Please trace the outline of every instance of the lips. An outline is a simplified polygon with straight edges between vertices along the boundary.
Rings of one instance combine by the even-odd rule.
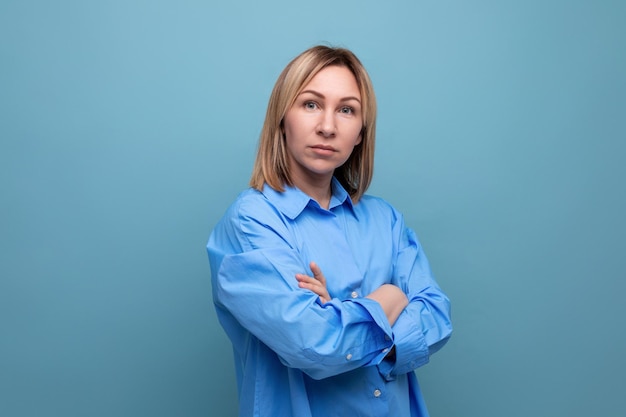
[[[331,152],[335,152],[336,150],[332,146],[324,145],[313,145],[315,146],[311,146],[311,148],[318,150]]]

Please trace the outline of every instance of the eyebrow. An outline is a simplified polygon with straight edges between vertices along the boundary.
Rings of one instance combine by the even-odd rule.
[[[314,90],[303,90],[299,95],[299,96],[303,94],[308,93],[312,94],[320,98],[324,99],[325,97],[324,95]],[[354,96],[348,96],[340,99],[341,102],[349,101],[353,100],[358,102],[359,104],[361,103],[360,99]]]

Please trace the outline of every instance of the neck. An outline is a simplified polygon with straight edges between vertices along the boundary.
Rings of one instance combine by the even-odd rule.
[[[329,209],[330,201],[332,194],[331,186],[332,176],[329,177],[322,179],[321,178],[316,181],[306,180],[308,181],[300,181],[296,178],[293,177],[294,185],[317,202],[322,208]]]

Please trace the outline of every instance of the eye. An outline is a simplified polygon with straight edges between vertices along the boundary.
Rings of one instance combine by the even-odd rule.
[[[340,112],[343,114],[348,114],[346,115],[354,114],[354,108],[349,106],[344,106],[340,108]]]
[[[304,108],[308,110],[314,110],[318,108],[317,104],[315,102],[311,101],[305,101],[303,104]]]

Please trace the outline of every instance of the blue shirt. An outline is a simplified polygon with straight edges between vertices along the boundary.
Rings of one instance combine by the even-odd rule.
[[[212,232],[207,246],[212,274],[213,296],[218,318],[233,344],[241,416],[270,417],[386,416],[403,417],[428,415],[415,374],[413,370],[427,363],[430,356],[446,342],[451,333],[449,300],[434,280],[427,260],[413,231],[405,226],[402,216],[391,206],[381,199],[365,195],[355,205],[337,180],[333,179],[330,205],[328,211],[297,188],[289,187],[281,193],[266,185],[262,192],[251,189],[242,192]],[[410,301],[392,328],[380,305],[366,296],[386,282],[402,288]],[[312,276],[309,267],[311,260],[317,263],[325,277],[332,300],[322,305],[318,296],[309,290],[299,288],[295,275],[300,272]],[[394,345],[395,358],[385,358]]]

